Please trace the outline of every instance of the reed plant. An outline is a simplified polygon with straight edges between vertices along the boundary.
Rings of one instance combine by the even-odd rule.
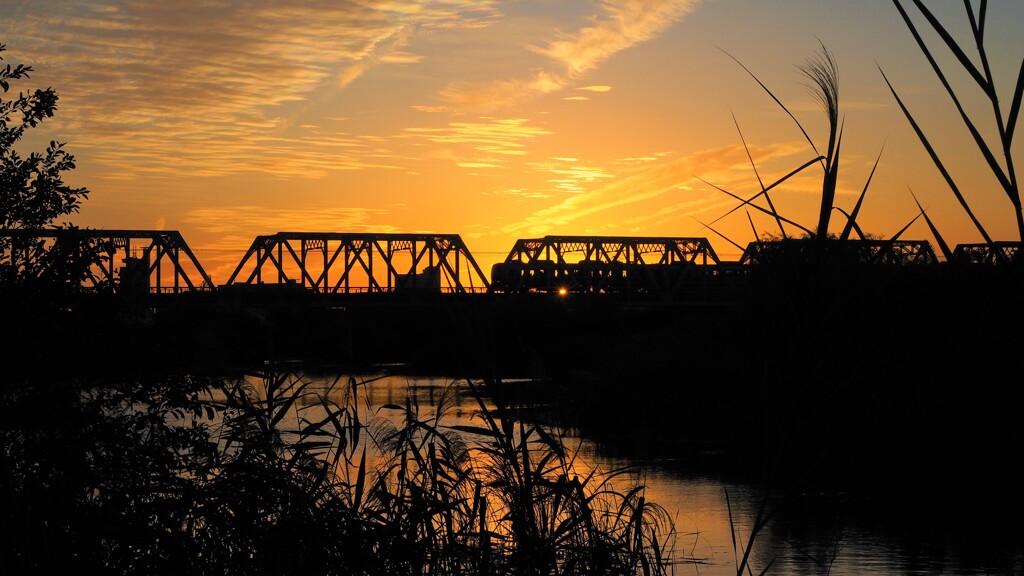
[[[828,238],[832,212],[837,209],[834,205],[838,183],[843,126],[840,116],[838,66],[833,55],[823,43],[819,42],[821,50],[797,69],[806,82],[806,87],[826,115],[828,126],[828,142],[822,152],[803,125],[775,93],[748,68],[733,55],[726,53],[748,73],[751,77],[793,121],[813,151],[815,156],[766,187],[744,140],[743,142],[761,190],[751,198],[744,199],[717,186],[711,185],[742,202],[716,221],[742,207],[749,207],[769,215],[775,220],[782,238],[789,238],[783,223],[799,229],[806,236],[823,241]],[[777,210],[769,192],[816,163],[822,168],[821,194],[817,225],[812,229],[782,216]],[[852,213],[843,212],[849,220],[843,234],[847,237],[853,225],[862,200],[861,197]],[[753,202],[763,196],[768,206],[763,207]]]
[[[643,485],[614,486],[626,478],[622,472],[578,471],[577,454],[551,430],[525,423],[510,406],[489,406],[478,383],[468,383],[478,407],[473,425],[447,424],[453,392],[444,393],[435,410],[425,415],[412,395],[402,404],[368,407],[363,382],[354,378],[318,379],[273,370],[254,376],[230,378],[175,377],[143,382],[76,382],[65,385],[5,387],[3,489],[11,504],[4,509],[4,526],[15,527],[19,536],[5,539],[7,567],[15,573],[50,573],[65,562],[108,574],[501,574],[667,574],[673,563],[674,525],[665,510],[645,498]],[[17,417],[17,412],[41,401],[55,402],[58,389],[62,398],[60,420]]]

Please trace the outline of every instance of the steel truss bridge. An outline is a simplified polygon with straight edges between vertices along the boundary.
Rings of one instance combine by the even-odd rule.
[[[15,268],[31,266],[47,255],[60,259],[83,249],[96,250],[101,256],[87,273],[86,285],[99,291],[114,290],[124,293],[173,293],[213,289],[213,283],[179,231],[125,230],[100,230],[69,228],[39,230],[21,229],[0,229],[0,262]]]
[[[1024,261],[1024,248],[1021,242],[1006,242],[998,241],[990,244],[963,244],[957,245],[953,253],[955,261],[970,265],[987,265],[992,266],[1018,264]]]
[[[492,266],[492,288],[502,292],[554,291],[569,292],[662,293],[694,287],[694,282],[715,272],[721,262],[706,238],[630,237],[564,236],[547,236],[537,239],[519,239],[503,262]]]
[[[929,242],[913,240],[909,241],[897,240],[854,240],[818,242],[814,239],[801,239],[774,241],[758,241],[749,243],[739,260],[741,265],[784,265],[788,262],[807,262],[816,258],[833,264],[884,265],[900,267],[937,264],[939,261]]]
[[[227,285],[281,284],[295,285],[325,294],[364,292],[372,293],[414,291],[463,293],[487,291],[488,281],[459,235],[404,234],[310,233],[280,232],[272,235],[257,236],[228,280]]]
[[[56,261],[86,245],[102,255],[89,273],[86,285],[100,291],[114,291],[127,294],[196,292],[245,287],[292,288],[298,291],[323,294],[583,292],[617,294],[672,293],[715,290],[755,269],[823,259],[833,263],[899,268],[940,265],[928,241],[876,240],[832,240],[794,239],[750,243],[738,262],[721,262],[706,238],[558,236],[518,240],[503,262],[493,265],[490,276],[485,275],[458,234],[387,234],[315,232],[286,232],[257,236],[224,286],[216,287],[179,231],[60,229],[0,229],[0,267],[28,269],[44,255]],[[950,264],[969,268],[1020,266],[1024,260],[1024,245],[1020,242],[994,242],[990,244],[963,244],[956,246]]]

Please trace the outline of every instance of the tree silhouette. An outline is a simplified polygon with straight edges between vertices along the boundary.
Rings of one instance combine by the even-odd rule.
[[[53,117],[57,108],[58,94],[51,88],[20,92],[12,99],[6,98],[13,82],[29,78],[32,66],[7,64],[0,67],[0,131],[0,228],[5,232],[0,238],[0,291],[20,290],[29,293],[52,292],[55,288],[77,290],[89,272],[93,259],[90,243],[75,240],[69,236],[49,246],[42,240],[17,233],[47,227],[71,228],[70,224],[59,220],[76,212],[89,193],[86,188],[69,186],[63,180],[64,173],[75,168],[74,156],[65,151],[62,142],[50,141],[43,152],[31,152],[23,158],[16,146],[29,129],[36,127],[47,118]],[[0,52],[6,51],[6,45],[0,44]]]

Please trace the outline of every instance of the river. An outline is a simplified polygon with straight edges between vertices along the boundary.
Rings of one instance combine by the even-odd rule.
[[[829,574],[833,575],[888,576],[916,574],[971,575],[1024,574],[1024,530],[1019,519],[1006,518],[997,512],[986,516],[983,524],[943,509],[948,502],[940,500],[928,505],[907,505],[899,496],[883,498],[833,490],[804,490],[785,495],[773,493],[743,475],[704,464],[694,468],[689,458],[675,458],[665,454],[641,460],[631,456],[621,445],[614,450],[563,429],[567,442],[579,451],[580,466],[608,471],[627,467],[631,472],[617,480],[645,484],[647,499],[662,505],[673,517],[677,532],[675,573],[714,576],[734,574],[763,504],[769,521],[755,536],[749,561],[754,574],[784,575]],[[404,405],[407,398],[414,398],[424,416],[429,414],[447,387],[454,387],[455,407],[446,413],[447,425],[481,425],[475,415],[479,407],[466,382],[443,377],[359,375],[366,401],[364,418],[385,417],[379,407],[389,404]],[[326,383],[337,379],[337,374],[303,376]]]

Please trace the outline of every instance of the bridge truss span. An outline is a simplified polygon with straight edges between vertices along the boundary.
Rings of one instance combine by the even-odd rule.
[[[59,258],[89,250],[98,256],[92,266],[85,281],[86,287],[99,291],[111,291],[125,294],[172,293],[213,289],[212,281],[180,233],[174,230],[106,230],[71,228],[52,228],[48,229],[0,229],[0,237],[9,249],[9,263],[16,268],[30,266],[45,254]]]
[[[703,264],[720,263],[707,238],[631,237],[605,236],[547,236],[537,239],[521,239],[516,242],[505,261],[510,262],[530,263],[538,261],[551,261],[561,264],[576,262],[588,262],[604,264],[670,264],[684,262]]]
[[[953,253],[953,258],[955,262],[966,265],[1005,266],[1021,264],[1024,260],[1024,242],[997,241],[992,243],[962,244],[957,245]]]
[[[271,235],[257,236],[227,281],[226,285],[277,285],[301,287],[314,292],[329,294],[410,292],[463,293],[486,292],[490,283],[458,234],[391,234],[312,232],[279,232]]]
[[[837,240],[829,239],[820,242],[812,238],[791,238],[782,240],[750,242],[740,259],[740,264],[746,266],[767,266],[790,267],[810,264],[851,265],[869,265],[901,268],[937,264],[938,260],[929,242],[922,240]]]
[[[709,277],[718,275],[721,262],[706,238],[636,237],[606,236],[546,236],[542,238],[518,240],[505,260],[492,268],[492,290],[506,292],[579,292],[632,294],[649,293],[669,294],[700,288]]]

